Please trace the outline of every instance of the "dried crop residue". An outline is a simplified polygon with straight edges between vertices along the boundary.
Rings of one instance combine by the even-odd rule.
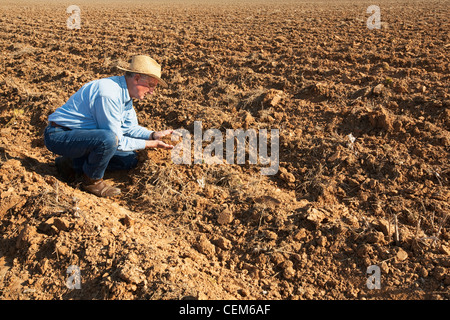
[[[450,149],[449,64],[449,7],[433,1],[381,1],[383,29],[368,30],[366,6],[352,0],[331,5],[319,2],[225,4],[156,3],[151,8],[143,2],[99,4],[77,0],[82,12],[81,30],[67,30],[65,6],[53,3],[44,6],[38,0],[1,5],[0,55],[0,298],[9,299],[449,299],[450,213]],[[42,137],[48,115],[88,81],[117,74],[115,67],[136,53],[148,53],[161,63],[169,88],[157,90],[153,97],[134,104],[141,124],[152,129],[183,128],[193,131],[194,121],[202,121],[203,129],[280,129],[280,168],[276,176],[261,176],[259,164],[209,165],[205,164],[175,165],[166,150],[141,150],[139,166],[129,172],[107,173],[106,177],[124,190],[116,199],[100,199],[60,180],[53,165],[55,156],[46,150]],[[381,268],[381,290],[368,290],[366,269],[373,264]],[[67,287],[69,266],[81,268],[81,290]]]

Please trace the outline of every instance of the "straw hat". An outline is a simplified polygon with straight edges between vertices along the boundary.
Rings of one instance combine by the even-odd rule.
[[[130,64],[129,69],[123,68],[119,66],[117,68],[121,70],[135,73],[144,74],[157,79],[160,84],[164,87],[168,86],[166,82],[161,79],[161,67],[155,60],[148,56],[144,55],[136,55],[133,56]]]

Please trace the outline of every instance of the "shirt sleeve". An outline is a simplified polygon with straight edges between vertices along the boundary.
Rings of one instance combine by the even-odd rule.
[[[95,116],[97,123],[99,129],[105,129],[110,130],[114,133],[118,139],[118,150],[125,151],[132,151],[141,149],[145,149],[145,140],[132,138],[124,135],[122,129],[122,106],[118,102],[111,98],[102,96],[98,96],[95,100],[94,105],[94,110]]]
[[[125,112],[122,126],[125,137],[126,136],[133,138],[140,139],[149,140],[151,135],[153,131],[139,125],[138,126],[137,116],[135,111],[132,107],[131,109]]]

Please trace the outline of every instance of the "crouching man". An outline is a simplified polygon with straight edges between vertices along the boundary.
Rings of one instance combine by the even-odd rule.
[[[142,100],[148,94],[152,94],[158,84],[167,87],[167,83],[161,79],[161,66],[149,56],[143,55],[137,55],[132,58],[129,68],[118,68],[126,72],[121,76],[115,76],[91,81],[83,86],[62,106],[56,109],[48,118],[49,123],[44,132],[44,139],[46,147],[52,152],[59,155],[55,161],[59,173],[67,180],[74,178],[77,172],[82,175],[82,186],[84,190],[101,197],[109,197],[119,195],[121,190],[104,182],[103,177],[106,170],[129,170],[137,165],[137,150],[148,148],[157,148],[170,149],[174,147],[165,143],[160,138],[172,134],[172,130],[152,131],[143,127],[138,124],[136,112],[133,107],[132,98]]]

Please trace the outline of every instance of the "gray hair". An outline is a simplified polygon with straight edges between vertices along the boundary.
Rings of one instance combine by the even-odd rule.
[[[145,74],[144,74],[128,71],[125,72],[125,77],[128,78],[133,78],[138,74],[145,79],[151,78],[151,77]]]
[[[135,72],[127,71],[125,73],[125,77],[128,78],[133,78],[136,74]]]

